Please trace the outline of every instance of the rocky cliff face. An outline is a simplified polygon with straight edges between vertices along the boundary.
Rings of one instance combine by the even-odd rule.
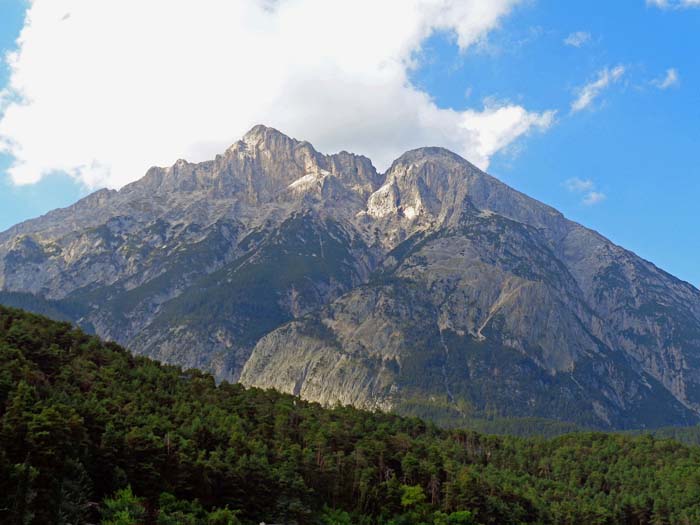
[[[259,125],[215,160],[194,165],[181,160],[169,168],[151,168],[144,178],[118,191],[101,190],[68,208],[16,226],[0,235],[0,301],[17,302],[73,320],[137,351],[168,362],[211,370],[217,377],[290,392],[325,403],[338,402],[421,414],[532,416],[554,417],[607,428],[696,422],[700,411],[700,292],[548,207],[504,185],[451,152],[436,147],[407,152],[384,174],[378,174],[368,159],[347,153],[321,155],[311,145]]]

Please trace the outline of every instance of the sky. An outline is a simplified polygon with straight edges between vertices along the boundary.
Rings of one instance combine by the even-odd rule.
[[[700,0],[571,0],[237,0],[148,0],[0,0],[0,230],[74,201],[103,186],[118,188],[141,177],[151,165],[168,166],[180,157],[194,162],[214,158],[256,123],[271,125],[296,138],[308,140],[324,153],[348,150],[369,156],[381,171],[407,149],[430,145],[447,147],[519,190],[550,205],[682,279],[700,287],[700,51]]]

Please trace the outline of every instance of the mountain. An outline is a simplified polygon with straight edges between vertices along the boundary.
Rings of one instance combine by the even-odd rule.
[[[344,152],[328,156],[271,128],[257,126],[213,161],[194,164],[181,160],[169,168],[151,168],[143,178],[118,191],[100,190],[70,207],[18,225],[0,235],[0,301],[71,319],[86,329],[161,361],[210,370],[217,378],[260,387],[271,387],[329,405],[339,402],[451,421],[480,417],[549,417],[602,429],[696,424],[700,410],[700,292],[547,206],[506,186],[455,154],[440,148],[422,148],[405,153],[380,175],[367,158]]]
[[[475,525],[484,524],[697,523],[700,516],[698,490],[700,449],[646,435],[632,438],[621,434],[579,433],[550,440],[487,436],[470,431],[440,429],[421,420],[345,407],[325,408],[282,393],[226,383],[217,386],[211,376],[195,370],[187,371],[133,355],[113,343],[104,342],[69,325],[0,306],[0,522],[11,524],[86,523],[164,525],[254,525],[262,522],[331,525],[356,523],[377,524]]]

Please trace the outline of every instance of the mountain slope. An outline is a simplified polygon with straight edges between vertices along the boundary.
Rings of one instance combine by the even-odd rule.
[[[329,404],[340,402],[370,408],[392,409],[429,416],[431,411],[449,408],[457,418],[481,414],[559,418],[564,414],[575,414],[577,423],[595,426],[652,426],[695,421],[695,414],[676,399],[650,374],[632,366],[628,358],[609,349],[592,331],[604,322],[589,309],[575,280],[533,229],[494,214],[486,214],[470,207],[463,213],[458,224],[435,233],[414,235],[390,253],[382,270],[375,273],[369,284],[349,293],[317,313],[286,325],[261,339],[243,370],[242,383],[275,388]]]
[[[241,369],[256,341],[277,326],[332,300],[365,280],[369,272],[367,267],[368,249],[360,240],[354,240],[333,219],[323,219],[310,213],[293,214],[271,232],[257,231],[248,235],[239,246],[244,255],[192,283],[191,291],[165,303],[151,323],[132,339],[131,349],[166,362],[193,367],[209,366],[221,377],[238,376],[234,371]]]
[[[346,219],[361,209],[368,195],[377,187],[379,177],[368,159],[345,153],[329,156],[318,154],[309,144],[293,140],[272,129],[258,126],[214,161],[194,165],[181,160],[169,169],[151,168],[144,178],[118,191],[101,190],[70,207],[16,226],[0,235],[0,289],[6,292],[29,293],[52,302],[60,311],[63,304],[81,312],[71,319],[105,337],[130,346],[136,351],[188,366],[198,366],[214,371],[220,379],[236,379],[256,337],[298,313],[320,305],[366,278],[373,256]],[[257,293],[252,282],[227,283],[216,282],[217,277],[236,268],[239,280],[250,274],[275,273],[273,248],[286,236],[308,254],[287,262],[293,275],[284,283],[289,289],[267,290],[266,304],[251,321],[249,313],[233,312],[243,318],[236,322],[230,313],[238,307],[246,308],[245,297]],[[342,249],[354,261],[334,269],[323,258],[322,248],[305,246],[307,240],[318,243],[331,236],[328,253],[333,252],[339,234],[350,244]],[[303,217],[302,222],[316,222],[320,234],[296,240],[295,217]],[[207,297],[206,324],[192,326],[191,311],[199,297]],[[335,202],[342,202],[340,213],[327,213],[326,208],[336,209]],[[308,281],[316,271],[323,272],[318,283]],[[283,306],[287,294],[294,296],[290,306]],[[234,294],[240,300],[229,302]]]
[[[212,370],[218,379],[241,380],[247,385],[270,386],[311,399],[455,418],[502,415],[551,417],[605,429],[697,423],[700,410],[700,292],[547,206],[513,190],[456,155],[442,148],[423,148],[404,153],[385,174],[378,174],[368,159],[344,152],[327,156],[270,128],[257,126],[215,160],[193,165],[181,160],[169,168],[151,168],[144,178],[117,192],[102,190],[68,208],[16,226],[0,235],[0,292],[33,295],[36,307],[54,311],[99,334],[163,361]]]

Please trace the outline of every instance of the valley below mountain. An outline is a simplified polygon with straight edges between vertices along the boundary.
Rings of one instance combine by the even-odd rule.
[[[345,152],[326,155],[269,127],[257,126],[214,160],[196,164],[180,160],[168,168],[151,168],[143,178],[118,190],[101,190],[68,207],[15,226],[0,235],[0,302],[75,323],[84,329],[162,362],[209,371],[219,380],[278,390],[327,405],[346,404],[448,421],[474,417],[545,417],[601,429],[692,425],[700,419],[700,291],[543,204],[512,189],[446,149],[428,147],[406,152],[382,175],[367,158]]]

